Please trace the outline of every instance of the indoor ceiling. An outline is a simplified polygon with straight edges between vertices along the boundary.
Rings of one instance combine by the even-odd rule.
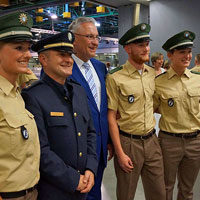
[[[34,23],[35,36],[39,39],[42,37],[46,37],[46,33],[51,33],[54,31],[64,31],[68,29],[68,25],[72,22],[72,20],[80,16],[94,17],[100,25],[98,29],[101,36],[117,37],[118,29],[118,7],[124,5],[129,5],[135,3],[140,3],[148,5],[149,1],[139,0],[98,0],[90,1],[92,0],[84,1],[79,1],[79,5],[75,7],[74,3],[78,1],[76,0],[19,0],[0,0],[0,16],[3,15],[20,10],[26,11],[30,13],[33,19]],[[63,17],[63,12],[70,13],[71,16]],[[57,15],[57,19],[52,19],[53,14]],[[105,11],[104,13],[100,6],[105,6]],[[96,7],[100,7],[100,12],[98,12]],[[37,9],[42,8],[42,12]]]
[[[120,6],[129,5],[135,3],[140,3],[145,5],[149,5],[149,2],[152,0],[95,0],[93,1],[91,0],[91,2],[96,2],[97,4],[101,4],[113,7],[114,8],[118,8]]]

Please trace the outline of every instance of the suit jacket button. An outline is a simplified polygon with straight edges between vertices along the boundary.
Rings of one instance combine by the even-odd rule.
[[[76,111],[75,113],[74,111],[74,117],[78,116],[77,115]]]
[[[82,157],[82,152],[81,153],[80,151],[79,156]]]
[[[81,136],[81,132],[78,132],[78,136]]]

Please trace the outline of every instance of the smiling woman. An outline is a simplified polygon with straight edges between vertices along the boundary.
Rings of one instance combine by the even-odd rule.
[[[28,63],[31,56],[29,49],[31,44],[32,36],[30,29],[33,23],[31,17],[27,13],[17,12],[0,17],[0,81],[0,139],[1,143],[0,148],[0,199],[12,198],[13,200],[17,200],[23,198],[24,199],[37,200],[37,195],[36,186],[39,180],[39,163],[40,155],[38,134],[37,129],[33,115],[25,109],[24,102],[20,94],[18,85],[16,81],[19,74],[26,73],[28,72]]]
[[[28,65],[29,60],[31,57],[30,50],[29,52],[30,46],[30,42],[16,42],[10,41],[12,42],[3,42],[5,43],[1,45],[0,52],[0,62],[1,60],[0,69],[1,75],[2,75],[10,82],[14,85],[15,85],[16,78],[18,77],[18,74],[23,73],[27,73],[28,69],[27,67]]]

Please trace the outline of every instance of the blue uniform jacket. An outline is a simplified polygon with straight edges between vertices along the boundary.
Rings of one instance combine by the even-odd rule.
[[[78,173],[84,174],[85,170],[88,169],[92,171],[96,174],[98,164],[96,154],[96,135],[87,101],[87,98],[84,89],[77,83],[71,80],[66,84],[68,89],[64,90],[64,87],[57,87],[61,86],[45,74],[44,75],[41,80],[37,82],[30,87],[23,90],[22,93],[27,109],[34,115],[38,129],[41,148],[41,156],[40,167],[41,177],[38,189],[39,194],[38,199],[41,200],[81,200],[86,198],[86,194],[81,194],[76,191],[79,182],[80,174]]]
[[[76,63],[74,62],[72,75],[69,77],[71,78],[82,85],[84,88],[86,92],[90,109],[91,109],[92,116],[97,135],[97,151],[98,159],[99,159],[102,152],[104,160],[105,167],[107,163],[107,153],[108,135],[108,131],[107,110],[107,97],[105,83],[106,76],[107,72],[105,64],[93,58],[90,60],[94,67],[99,78],[101,85],[101,99],[100,112],[98,109],[88,84],[78,67]]]

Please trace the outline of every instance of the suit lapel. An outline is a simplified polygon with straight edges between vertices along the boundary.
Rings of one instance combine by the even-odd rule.
[[[84,88],[86,92],[87,96],[89,100],[98,111],[98,109],[96,103],[90,89],[88,84],[81,72],[76,63],[74,62],[72,74],[71,76],[73,80],[74,80],[81,84]]]

